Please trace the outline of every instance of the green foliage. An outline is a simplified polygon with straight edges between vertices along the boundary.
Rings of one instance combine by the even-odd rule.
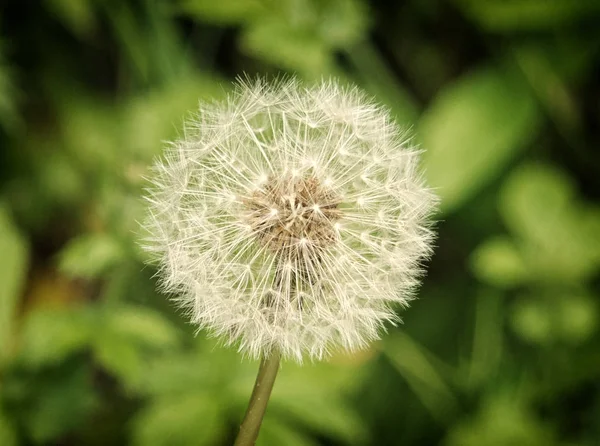
[[[404,326],[390,328],[382,341],[363,353],[318,364],[282,365],[258,445],[378,444],[513,445],[598,445],[600,406],[600,288],[600,235],[598,127],[599,2],[592,0],[480,0],[381,2],[330,0],[256,0],[100,1],[48,0],[5,7],[0,26],[0,445],[52,444],[230,445],[248,401],[258,365],[209,340],[206,332],[196,333],[183,313],[155,288],[155,269],[142,263],[148,258],[139,246],[146,170],[168,141],[181,135],[183,121],[198,113],[198,100],[222,99],[237,75],[294,75],[310,80],[335,75],[342,83],[358,84],[387,106],[423,149],[425,176],[442,198],[438,245],[418,300],[402,314]]]
[[[597,272],[600,265],[600,207],[581,202],[576,196],[572,182],[564,173],[549,166],[525,164],[512,173],[502,189],[499,209],[508,228],[523,242],[525,254],[533,264],[534,273],[547,281],[570,282],[578,283],[587,279]]]
[[[92,386],[89,373],[85,366],[79,366],[71,370],[66,369],[49,379],[48,374],[39,380],[17,383],[26,388],[8,389],[9,397],[11,391],[21,391],[25,394],[18,395],[20,402],[25,402],[24,413],[24,426],[36,443],[45,443],[77,427],[92,414],[98,398]]]
[[[12,425],[10,423],[3,413],[0,413],[0,444],[8,446],[13,446],[17,445],[17,436],[13,429]]]
[[[512,395],[505,391],[497,395],[491,396],[484,404],[478,416],[466,422],[458,424],[450,433],[446,443],[449,446],[473,446],[483,444],[494,446],[508,446],[517,444],[525,446],[546,446],[559,444],[554,440],[554,435],[548,427],[534,414],[530,408],[524,407],[523,402],[519,400],[519,395]]]
[[[277,420],[267,419],[264,422],[261,428],[260,436],[257,442],[258,446],[267,445],[272,445],[283,444],[293,446],[316,446],[317,443],[300,430],[295,429],[289,425],[277,422]]]
[[[25,241],[14,225],[6,206],[0,200],[0,251],[2,255],[0,259],[0,365],[6,360],[11,350],[14,324],[19,303],[19,295],[22,291],[24,279],[26,275],[28,251]]]
[[[45,2],[50,12],[54,14],[68,27],[77,34],[84,36],[90,32],[95,24],[95,15],[93,9],[93,4],[92,0],[46,0]]]
[[[24,365],[30,368],[54,365],[63,361],[80,351],[91,351],[99,365],[122,381],[124,385],[135,387],[144,376],[146,363],[150,353],[155,355],[178,346],[178,334],[176,329],[157,312],[148,308],[125,305],[108,304],[102,307],[50,308],[40,308],[30,313],[25,322],[19,359]]]
[[[590,20],[595,17],[597,19],[600,15],[600,4],[593,0],[556,0],[549,2],[542,0],[512,0],[508,1],[496,0],[457,0],[458,4],[475,20],[481,24],[486,30],[498,32],[510,32],[522,30],[551,30],[557,27],[562,27],[572,25],[584,19]]]
[[[89,233],[73,239],[63,249],[60,255],[59,268],[66,274],[73,277],[85,278],[89,279],[100,276],[113,266],[119,263],[123,255],[121,248],[116,240],[106,234],[99,234]]]
[[[237,25],[249,21],[257,20],[261,15],[269,13],[269,3],[261,0],[234,0],[226,2],[215,2],[208,0],[182,0],[180,7],[183,12],[191,15],[209,23],[214,23],[232,25]]]
[[[196,444],[213,444],[224,435],[228,424],[236,424],[243,414],[254,381],[257,363],[241,362],[236,352],[222,348],[217,350],[213,342],[199,341],[196,350],[170,355],[163,360],[156,360],[147,368],[139,387],[151,396],[153,403],[136,417],[133,434],[136,444],[160,445],[165,444]],[[269,407],[270,418],[266,422],[268,434],[259,440],[264,445],[290,438],[291,444],[311,444],[311,437],[306,432],[318,433],[352,442],[366,438],[366,430],[364,424],[353,408],[347,406],[342,396],[357,385],[357,366],[325,364],[300,366],[285,364],[280,373]],[[193,422],[194,419],[207,420],[201,423]]]
[[[536,128],[539,111],[529,90],[516,75],[494,68],[486,68],[468,75],[449,87],[438,96],[422,118],[419,129],[423,144],[427,149],[424,160],[426,174],[432,186],[437,189],[441,197],[443,210],[447,212],[454,209],[501,173],[502,169],[531,138]]]
[[[522,256],[511,238],[502,236],[487,239],[478,249],[473,252],[472,259],[472,265],[475,275],[481,280],[499,288],[512,288],[523,284],[528,278],[529,272]]]
[[[341,369],[340,367],[314,366],[309,365],[302,367],[287,365],[277,384],[277,391],[271,398],[272,411],[294,420],[294,424],[301,428],[301,432],[311,431],[342,440],[348,443],[362,443],[367,439],[367,434],[364,424],[353,408],[347,407],[343,396],[345,387],[352,386],[354,378],[350,373],[357,373],[356,368],[349,365]]]
[[[240,46],[245,53],[284,69],[292,70],[310,78],[317,78],[325,74],[335,71],[332,50],[347,48],[363,39],[368,25],[363,4],[355,0],[328,0],[324,1],[310,0],[292,0],[278,1],[260,0],[219,2],[183,0],[181,7],[183,11],[203,20],[220,23],[242,25],[242,32],[240,38]]]
[[[18,116],[17,108],[15,102],[17,93],[12,76],[11,70],[7,62],[4,53],[4,46],[2,41],[0,39],[0,125],[9,130],[13,130],[20,120]]]
[[[95,314],[91,309],[83,308],[68,308],[64,309],[52,308],[40,308],[29,314],[25,321],[21,336],[20,360],[33,368],[42,366],[55,364],[66,359],[72,354],[88,346],[92,341],[94,333]]]
[[[217,402],[211,394],[203,394],[196,391],[176,398],[164,398],[157,400],[155,404],[151,405],[138,415],[133,428],[134,432],[132,441],[134,445],[162,446],[173,445],[185,445],[196,444],[202,446],[216,444],[226,431],[226,423],[222,417],[223,413]]]
[[[541,345],[555,343],[564,343],[576,345],[585,341],[596,331],[598,326],[599,310],[597,302],[590,296],[581,292],[573,293],[565,292],[555,295],[535,297],[529,296],[522,296],[515,303],[513,307],[510,321],[513,329],[525,342]]]

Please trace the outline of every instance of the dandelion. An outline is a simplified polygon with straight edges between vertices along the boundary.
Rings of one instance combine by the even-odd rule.
[[[383,107],[376,104],[357,89],[341,87],[332,80],[309,88],[294,80],[279,81],[272,84],[260,80],[240,83],[225,103],[203,104],[197,117],[187,125],[183,139],[172,144],[162,160],[156,164],[150,192],[147,248],[157,256],[162,287],[173,294],[194,322],[253,358],[263,357],[262,373],[274,372],[264,358],[319,359],[339,348],[351,352],[378,338],[386,322],[397,322],[397,307],[406,306],[412,297],[422,272],[422,261],[430,254],[433,235],[428,221],[437,201],[418,171],[419,153]]]

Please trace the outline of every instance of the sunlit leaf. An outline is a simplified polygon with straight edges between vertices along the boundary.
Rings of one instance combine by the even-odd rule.
[[[598,304],[596,297],[581,293],[569,295],[568,293],[561,297],[561,304],[558,309],[558,317],[559,331],[563,339],[571,343],[580,343],[588,339],[597,330],[600,317]]]
[[[472,255],[471,260],[472,267],[477,277],[483,281],[500,288],[510,288],[521,285],[529,278],[529,272],[522,256],[515,244],[509,237],[496,237],[488,240],[478,247]]]
[[[45,308],[41,307],[31,311],[27,316],[23,329],[19,359],[31,366],[38,366],[57,363],[74,353],[89,347],[96,325],[96,321],[94,313],[84,308],[72,307]]]
[[[443,445],[450,446],[479,446],[484,444],[491,446],[510,446],[514,445],[531,446],[550,446],[560,444],[555,440],[552,430],[536,416],[534,412],[525,405],[523,396],[505,391],[501,393],[497,392],[487,397],[480,411],[473,416],[464,419],[455,424],[449,432]]]
[[[27,271],[28,251],[26,242],[15,226],[6,206],[0,201],[0,254],[0,299],[0,364],[4,361],[9,353],[18,303]]]
[[[132,433],[132,444],[139,446],[184,446],[188,445],[209,446],[221,443],[225,430],[224,412],[220,402],[215,399],[214,395],[191,388],[189,393],[175,398],[163,398],[156,400],[139,414],[134,421]]]
[[[119,336],[137,343],[143,347],[162,349],[173,347],[178,343],[178,334],[175,328],[167,318],[160,313],[154,310],[140,306],[115,305],[104,308],[104,329],[114,333]]]
[[[542,345],[551,343],[578,344],[582,343],[589,339],[598,328],[600,317],[599,307],[594,298],[583,291],[553,290],[555,291],[522,296],[514,303],[510,321],[513,329],[518,336],[527,343]]]
[[[80,35],[84,35],[90,32],[94,23],[93,1],[89,0],[45,0],[46,5],[66,26],[70,28],[76,33]]]
[[[16,433],[13,427],[5,415],[0,410],[0,444],[4,446],[16,446],[18,445]]]
[[[80,168],[85,167],[88,171],[100,173],[107,170],[114,171],[115,166],[122,165],[128,149],[121,146],[120,141],[122,131],[120,110],[101,98],[97,98],[73,88],[55,92],[61,96],[56,100],[60,101],[59,116],[62,123],[62,129],[65,146]]]
[[[307,2],[315,7],[315,16],[314,20],[317,33],[321,38],[325,42],[330,46],[337,49],[346,48],[364,39],[367,35],[368,26],[370,25],[369,15],[365,3],[360,0],[312,0],[311,2]]]
[[[123,147],[114,150],[121,150],[125,147],[127,151],[127,158],[131,160],[125,171],[128,179],[140,181],[141,175],[145,174],[144,168],[165,146],[165,141],[180,136],[184,121],[197,112],[199,100],[215,100],[223,97],[230,82],[223,82],[215,75],[202,73],[180,79],[160,89],[151,90],[146,94],[131,98],[123,107],[124,112],[123,127]]]
[[[261,427],[259,438],[256,442],[257,446],[278,446],[282,445],[291,446],[316,446],[317,443],[303,432],[295,429],[287,423],[276,420],[272,417],[268,416],[264,421]]]
[[[129,387],[134,386],[139,382],[146,366],[146,359],[136,344],[123,339],[113,333],[106,333],[100,338],[96,340],[94,347],[95,360],[102,366],[102,368],[110,373]]]
[[[106,233],[88,233],[71,240],[61,252],[59,259],[59,269],[71,277],[88,278],[95,278],[117,265],[124,255],[123,250],[118,241]]]
[[[273,395],[270,404],[272,411],[291,417],[310,430],[348,442],[362,443],[367,437],[367,431],[363,422],[356,412],[342,399],[333,395],[309,394],[306,388],[292,397],[283,398]]]
[[[359,443],[367,438],[367,428],[355,408],[348,404],[348,396],[351,390],[360,385],[362,374],[358,365],[325,363],[298,365],[291,363],[285,363],[278,375],[269,405],[269,414],[278,421],[291,419],[300,430],[309,430],[333,438],[352,443]],[[228,399],[241,417],[248,401],[255,377],[258,364],[241,364],[233,357],[232,361],[238,373],[229,386],[228,391]]]
[[[592,206],[577,199],[572,181],[560,170],[541,164],[524,164],[511,173],[501,191],[500,209],[502,217],[512,232],[522,240],[524,254],[532,269],[539,278],[545,281],[566,281],[577,282],[593,275],[600,267],[600,208]]]
[[[232,0],[224,1],[202,0],[181,0],[180,5],[181,11],[207,22],[225,24],[237,24],[252,20],[261,15],[269,12],[267,1],[255,0]]]
[[[155,311],[142,307],[116,305],[103,308],[102,326],[94,334],[94,351],[97,361],[107,370],[122,380],[128,385],[134,387],[141,382],[149,361],[149,353],[157,353],[166,349],[175,347],[178,339],[177,333],[168,320]]]
[[[520,79],[501,69],[486,68],[465,76],[443,90],[423,116],[418,130],[425,150],[424,163],[426,176],[441,198],[441,209],[447,212],[458,207],[501,173],[507,164],[536,134],[539,111],[532,95]]]
[[[553,318],[552,309],[547,303],[542,300],[523,296],[514,303],[510,321],[513,329],[525,342],[536,344],[546,344],[552,341],[554,337],[553,326]]]
[[[344,389],[349,378],[342,369],[337,371],[326,366],[309,367],[309,366],[305,368],[307,372],[303,379],[294,373],[287,375],[285,370],[281,371],[271,402],[273,412],[292,417],[311,430],[339,439],[358,442],[365,439],[367,434],[365,426],[354,409],[348,405],[345,395]]]
[[[253,24],[243,32],[241,44],[245,51],[253,56],[264,60],[285,69],[296,70],[307,76],[315,76],[319,73],[331,73],[333,61],[326,45],[308,29],[295,29],[280,20],[262,21]]]
[[[234,379],[236,370],[233,363],[226,368],[222,368],[215,360],[215,356],[219,355],[220,351],[216,351],[211,355],[203,355],[196,351],[188,353],[180,353],[152,359],[148,364],[143,377],[142,388],[144,392],[154,396],[182,395],[188,392],[190,388],[207,390],[211,389],[218,390],[223,383],[230,382]]]

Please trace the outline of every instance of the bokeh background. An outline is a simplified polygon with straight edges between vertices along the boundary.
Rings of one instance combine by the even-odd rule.
[[[15,0],[2,2],[0,14],[0,445],[132,445],[147,446],[226,445],[232,443],[250,393],[258,365],[198,334],[155,289],[154,272],[136,243],[146,171],[167,140],[176,137],[200,100],[223,99],[236,76],[293,74],[310,82],[330,75],[360,86],[391,108],[401,125],[414,131],[416,140],[424,149],[423,168],[442,199],[437,247],[418,300],[403,315],[404,322],[367,351],[317,364],[283,364],[258,444],[262,445],[600,446],[600,70],[600,2],[592,0],[411,0],[395,2],[356,0]]]

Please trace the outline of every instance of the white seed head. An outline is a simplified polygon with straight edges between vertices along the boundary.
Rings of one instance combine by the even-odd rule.
[[[161,161],[156,162],[149,196],[146,249],[156,254],[162,288],[173,294],[200,328],[205,328],[254,358],[278,348],[283,356],[301,361],[305,356],[319,360],[337,347],[352,351],[363,347],[378,337],[386,321],[396,322],[395,305],[405,306],[412,297],[422,271],[421,263],[430,253],[433,236],[429,219],[437,201],[418,172],[418,154],[386,111],[357,90],[344,88],[331,81],[309,88],[292,79],[270,83],[261,80],[240,83],[226,102],[201,106],[198,116],[187,125],[184,138],[172,144]]]

